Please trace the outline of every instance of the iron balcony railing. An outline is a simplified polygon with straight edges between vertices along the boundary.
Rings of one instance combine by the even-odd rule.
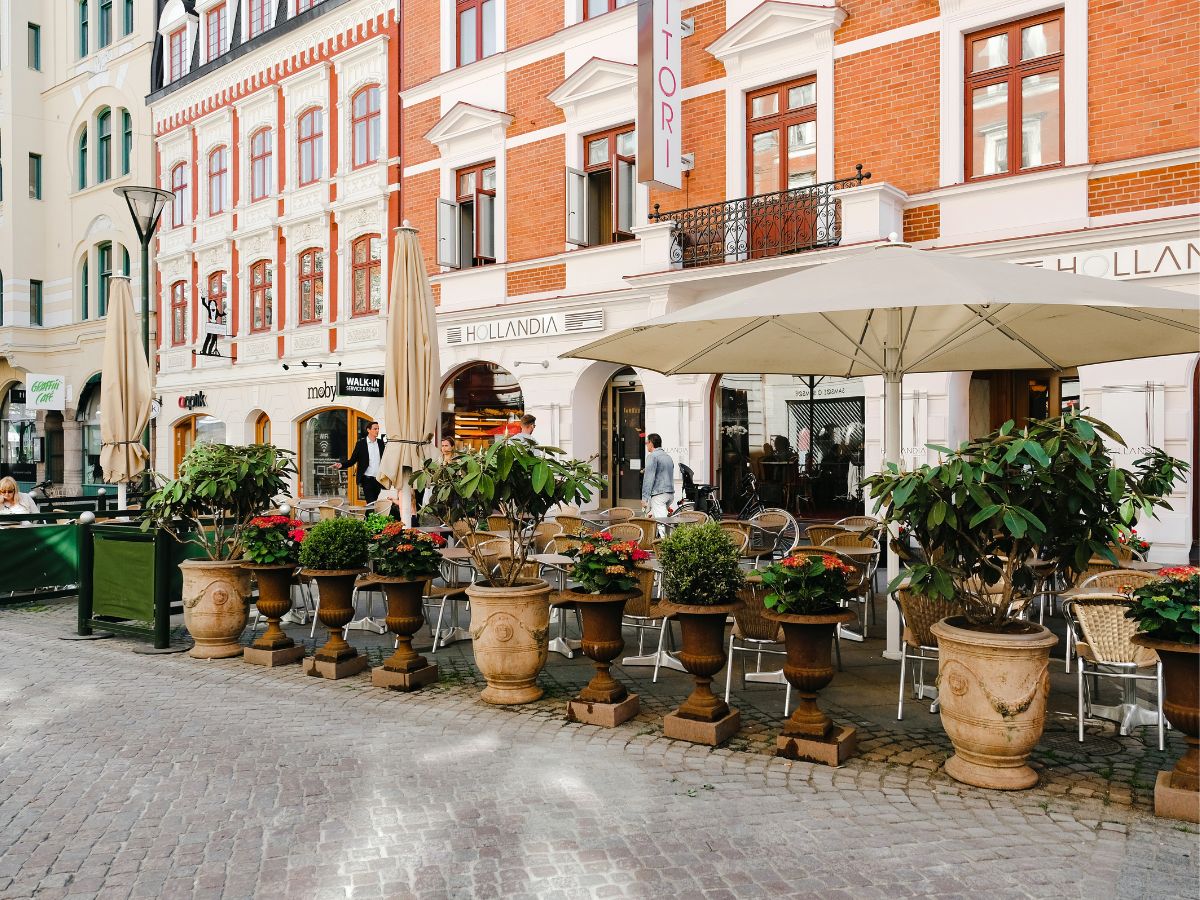
[[[836,192],[859,185],[872,176],[858,163],[855,175],[847,178],[663,213],[656,203],[650,221],[673,221],[671,262],[686,268],[777,256],[837,245],[841,237],[840,203]]]

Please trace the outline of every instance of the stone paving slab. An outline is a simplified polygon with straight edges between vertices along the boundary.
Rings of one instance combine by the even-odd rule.
[[[654,710],[612,731],[565,721],[565,700],[588,676],[587,660],[553,663],[546,672],[547,699],[517,710],[481,704],[467,645],[437,654],[444,682],[409,696],[375,689],[364,676],[333,683],[305,677],[296,668],[262,669],[237,660],[200,662],[184,656],[140,656],[128,641],[59,642],[73,624],[72,604],[0,612],[6,652],[0,660],[0,897],[721,897],[1085,897],[1198,896],[1196,829],[1148,816],[1137,797],[1079,793],[1052,760],[1043,766],[1043,787],[1018,794],[987,793],[958,785],[938,771],[945,746],[922,757],[872,750],[838,770],[774,758],[753,743],[713,750],[666,740],[654,716],[679,700],[682,680],[648,698],[649,672],[623,671]],[[760,694],[763,730],[780,716],[778,691]],[[932,737],[929,725],[896,733]],[[378,639],[368,653],[381,658],[387,641]]]

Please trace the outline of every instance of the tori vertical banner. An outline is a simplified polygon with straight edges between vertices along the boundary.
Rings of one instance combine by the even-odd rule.
[[[679,189],[682,183],[682,132],[681,109],[682,77],[681,27],[680,16],[682,0],[638,0],[638,162],[639,182]]]

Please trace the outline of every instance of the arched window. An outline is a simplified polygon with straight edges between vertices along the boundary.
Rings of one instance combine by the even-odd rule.
[[[82,130],[79,137],[77,147],[77,189],[81,190],[87,187],[88,147],[88,131],[86,125]]]
[[[259,332],[269,330],[272,322],[273,288],[273,273],[269,260],[261,260],[250,265],[251,332]]]
[[[174,193],[172,204],[172,227],[181,227],[187,220],[189,203],[188,192],[187,168],[185,163],[179,162],[171,171],[171,189]]]
[[[380,90],[378,86],[372,85],[363,88],[354,95],[352,102],[352,166],[357,167],[377,161],[379,157],[380,145]]]
[[[322,250],[314,248],[302,252],[299,256],[299,272],[300,324],[320,322],[323,317],[324,307],[323,303],[324,291],[324,254]]]
[[[208,206],[210,215],[214,215],[224,212],[228,187],[228,155],[226,147],[222,146],[211,151],[208,162],[209,176]]]
[[[121,245],[121,258],[122,262],[121,269],[121,273],[127,277],[131,275],[130,262],[130,255],[128,249]]]
[[[186,344],[187,301],[186,282],[181,280],[172,284],[170,291],[171,341],[172,347]]]
[[[316,182],[321,176],[323,168],[323,128],[322,111],[317,107],[303,113],[299,119],[298,152],[299,174],[298,184],[303,186]]]
[[[272,141],[270,128],[261,128],[251,136],[251,189],[250,193],[252,202],[264,199],[269,195],[271,182]]]
[[[97,246],[97,255],[99,272],[98,299],[97,314],[101,317],[106,316],[109,294],[109,279],[113,272],[113,246],[111,242],[103,242]]]
[[[78,0],[77,6],[78,12],[78,56],[81,58],[87,56],[89,51],[89,37],[88,33],[89,25],[89,0]]]
[[[352,244],[352,315],[357,316],[377,313],[381,307],[380,259],[381,241],[379,235],[369,234],[355,239]]]
[[[96,172],[97,182],[103,182],[111,178],[111,154],[112,132],[111,110],[105,106],[97,116],[97,131],[98,143],[96,163]]]
[[[80,295],[81,301],[80,312],[82,321],[88,320],[90,312],[89,289],[89,260],[86,252],[82,259],[80,269]]]
[[[523,393],[519,382],[510,372],[492,363],[478,362],[464,366],[443,384],[441,414],[441,436],[453,437],[457,445],[478,449],[489,446],[498,435],[508,433],[507,428],[525,412]]]
[[[122,135],[121,158],[121,174],[130,174],[133,145],[133,134],[132,117],[128,110],[122,110]]]
[[[113,32],[112,23],[113,4],[111,0],[100,0],[99,21],[99,39],[98,43],[100,47],[108,46],[112,41]]]

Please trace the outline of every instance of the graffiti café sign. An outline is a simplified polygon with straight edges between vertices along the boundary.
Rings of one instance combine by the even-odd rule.
[[[28,409],[52,410],[61,411],[65,409],[65,377],[29,373],[26,377],[26,405]]]

